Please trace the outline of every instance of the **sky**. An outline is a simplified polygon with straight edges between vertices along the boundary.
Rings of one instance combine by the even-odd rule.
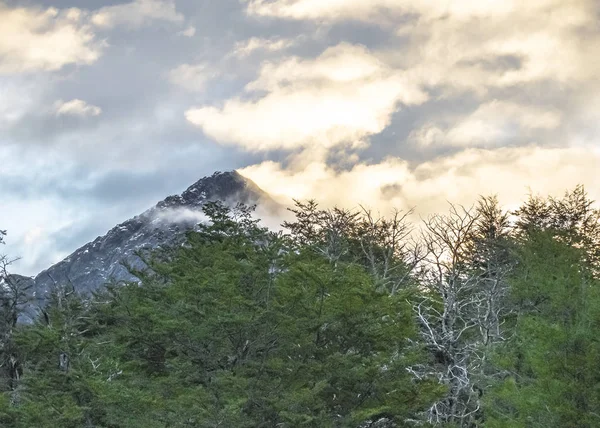
[[[9,231],[2,252],[20,258],[12,270],[32,276],[114,226],[217,170],[238,170],[283,203],[313,197],[326,206],[339,205],[350,208],[363,204],[385,215],[393,208],[414,209],[420,215],[447,210],[448,202],[470,205],[481,195],[496,194],[507,208],[514,208],[530,194],[556,195],[583,183],[592,198],[600,199],[600,25],[600,3],[596,0],[366,0],[0,0],[0,228]]]

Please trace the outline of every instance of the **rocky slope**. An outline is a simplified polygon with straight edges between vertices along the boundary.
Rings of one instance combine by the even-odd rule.
[[[54,286],[59,285],[73,286],[78,292],[85,294],[97,289],[108,282],[130,281],[135,280],[124,265],[128,264],[136,268],[143,268],[143,263],[135,252],[175,245],[183,240],[186,232],[203,221],[202,206],[208,201],[220,200],[232,205],[238,202],[249,204],[257,204],[270,210],[275,210],[281,208],[268,195],[252,182],[235,171],[229,172],[217,172],[196,182],[181,194],[168,197],[143,213],[128,220],[114,227],[105,235],[99,237],[78,249],[65,259],[39,274],[31,280],[33,304],[27,312],[36,312],[34,308],[43,304]]]

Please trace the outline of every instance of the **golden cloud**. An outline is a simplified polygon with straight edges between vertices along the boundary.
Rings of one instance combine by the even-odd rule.
[[[231,55],[236,57],[243,58],[248,56],[258,51],[275,52],[287,49],[295,45],[299,41],[295,39],[276,38],[268,39],[256,37],[249,38],[251,39],[236,43],[233,51]]]
[[[537,131],[542,130],[551,130],[557,128],[561,125],[561,112],[554,109],[543,109],[538,107],[523,105],[505,101],[493,100],[479,105],[472,113],[461,117],[446,120],[446,124],[439,125],[432,121],[411,132],[408,141],[424,146],[440,145],[470,147],[485,147],[498,146],[510,142],[518,134],[522,137],[534,138]]]
[[[576,0],[567,2],[558,0],[535,0],[524,2],[513,0],[498,1],[490,0],[475,1],[469,0],[446,1],[442,0],[372,0],[367,2],[338,0],[249,0],[246,9],[249,15],[298,20],[341,21],[348,19],[366,21],[395,28],[398,34],[411,40],[406,47],[388,52],[388,58],[412,76],[415,82],[431,85],[447,84],[454,89],[468,89],[481,92],[490,87],[503,87],[545,79],[555,80],[568,84],[574,79],[591,79],[599,71],[598,62],[591,59],[597,56],[600,39],[596,24],[597,4],[594,0]],[[510,56],[520,62],[518,67],[494,69],[494,62]]]
[[[80,99],[72,99],[74,100],[66,101],[60,100],[56,102],[54,106],[56,116],[63,116],[63,115],[84,117],[89,116],[97,116],[102,113],[102,109],[98,106],[92,105]]]
[[[366,137],[381,132],[390,123],[391,115],[403,104],[421,104],[428,98],[425,93],[407,82],[403,75],[392,70],[363,48],[344,43],[328,49],[316,59],[286,58],[278,62],[269,62],[263,65],[256,80],[246,86],[247,94],[258,96],[255,101],[240,97],[227,100],[222,108],[212,107],[201,107],[188,110],[185,115],[189,121],[202,129],[205,134],[221,143],[238,144],[249,150],[290,149],[301,147],[330,148],[343,143],[356,146],[362,144]]]
[[[469,206],[474,203],[479,195],[497,194],[501,202],[511,208],[515,208],[531,192],[546,195],[557,195],[581,183],[592,184],[587,190],[593,198],[600,199],[600,185],[596,184],[597,169],[600,164],[600,150],[588,148],[562,148],[550,149],[531,146],[490,150],[482,149],[469,149],[453,155],[439,158],[414,166],[400,158],[389,158],[378,164],[358,163],[349,170],[341,171],[334,169],[322,161],[316,161],[297,167],[284,167],[278,163],[269,161],[242,169],[240,173],[256,182],[263,189],[283,203],[290,205],[292,198],[307,199],[314,198],[328,206],[336,205],[355,209],[359,203],[388,214],[392,208],[409,209],[415,206],[417,214],[425,215],[446,210],[448,201]]]
[[[53,8],[44,9],[24,7],[10,8],[0,2],[0,73],[16,73],[43,70],[51,71],[59,69],[68,64],[91,64],[99,58],[103,44],[97,41],[91,27],[82,18],[82,11],[76,8],[61,10]]]

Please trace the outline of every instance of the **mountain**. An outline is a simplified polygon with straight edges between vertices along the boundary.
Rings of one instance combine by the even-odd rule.
[[[65,285],[72,286],[79,292],[85,294],[97,289],[108,282],[135,281],[135,277],[130,274],[124,264],[127,264],[137,269],[144,267],[144,263],[135,253],[139,251],[149,250],[175,245],[183,241],[186,232],[192,229],[203,220],[202,206],[207,202],[219,200],[229,205],[239,202],[246,204],[257,204],[268,210],[276,210],[282,208],[254,183],[234,171],[228,172],[217,172],[196,182],[180,195],[169,196],[146,211],[114,227],[103,236],[98,237],[75,251],[63,260],[38,274],[30,283],[35,304],[26,312],[36,312],[35,306],[42,305],[55,285]]]

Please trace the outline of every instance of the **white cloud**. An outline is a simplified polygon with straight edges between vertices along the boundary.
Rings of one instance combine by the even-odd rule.
[[[562,2],[558,0],[535,0],[525,3],[514,0],[508,0],[500,2],[495,0],[483,0],[476,2],[469,0],[457,0],[450,2],[443,0],[426,0],[418,2],[410,0],[371,0],[367,2],[359,2],[344,0],[245,0],[247,4],[246,10],[249,15],[254,15],[299,20],[322,19],[329,19],[337,21],[352,19],[364,21],[370,21],[391,14],[417,14],[429,18],[454,18],[466,20],[473,18],[494,17],[506,17],[520,11],[525,11],[531,13],[551,7],[558,7]],[[561,17],[567,21],[575,19],[580,19],[581,15],[577,9],[565,9],[566,13]]]
[[[483,147],[490,148],[527,142],[556,146],[583,146],[597,143],[597,115],[590,112],[594,95],[600,91],[600,62],[595,60],[600,52],[600,31],[597,25],[598,3],[592,0],[577,0],[566,2],[558,0],[506,1],[385,0],[359,1],[333,0],[248,0],[245,5],[248,15],[281,19],[313,21],[320,26],[351,20],[364,21],[396,34],[399,38],[397,46],[371,51],[385,66],[402,76],[407,86],[420,89],[430,97],[431,109],[423,108],[424,125],[411,131],[408,142],[426,146]],[[464,99],[477,100],[481,105],[471,113],[459,114],[451,107]],[[295,73],[294,66],[281,71],[273,86],[288,84],[284,75]],[[255,84],[257,88],[271,90],[267,81]]]
[[[61,10],[54,8],[43,9],[28,7],[9,8],[0,1],[0,68],[0,73],[17,73],[43,70],[50,71],[57,70],[68,64],[91,64],[99,58],[104,44],[96,40],[92,29],[83,18],[83,12],[79,9],[74,8]]]
[[[583,21],[570,27],[553,17],[562,14],[561,10],[557,8],[548,19],[542,10],[530,15],[516,13],[508,17],[494,16],[481,20],[464,21],[453,16],[445,20],[421,19],[402,29],[401,35],[409,38],[410,42],[405,49],[381,53],[382,57],[405,71],[415,83],[444,89],[446,95],[469,91],[484,97],[491,90],[549,82],[554,82],[555,89],[573,87],[575,83],[590,81],[599,69],[598,65],[590,62],[589,58],[600,40],[599,34],[588,34],[582,37],[578,29],[585,27],[587,23]]]
[[[55,114],[58,116],[66,115],[71,116],[77,116],[81,117],[92,116],[97,116],[102,113],[102,109],[97,106],[89,104],[82,100],[78,99],[74,99],[66,102],[62,100],[57,101],[54,105]]]
[[[411,14],[418,14],[437,17],[452,16],[467,19],[474,17],[497,16],[505,16],[518,7],[519,3],[512,0],[501,1],[489,0],[483,0],[476,2],[469,0],[457,0],[450,2],[439,0],[425,0],[418,2],[410,0],[371,0],[366,2],[339,0],[247,0],[247,13],[251,15],[299,20],[323,19],[337,21],[351,19],[365,21],[378,21],[393,16]],[[531,3],[540,3],[535,0]]]
[[[158,21],[181,23],[184,19],[183,15],[176,12],[174,0],[138,0],[128,3],[104,7],[94,12],[77,8],[59,9],[51,7],[44,9],[37,7],[9,7],[0,0],[0,74],[12,74],[37,71],[56,71],[69,64],[89,65],[97,61],[106,45],[105,41],[97,39],[95,32],[98,28],[108,29],[121,25],[134,29],[140,28]],[[195,29],[191,27],[183,32],[190,37]]]
[[[247,85],[246,90],[249,94],[259,94],[257,101],[248,101],[240,97],[227,100],[222,108],[202,107],[188,110],[185,115],[189,121],[202,128],[205,134],[221,143],[238,144],[250,150],[289,149],[304,147],[330,148],[343,143],[353,146],[363,144],[366,137],[381,132],[389,123],[392,115],[401,105],[420,104],[428,98],[420,89],[408,83],[403,75],[390,69],[376,58],[365,48],[344,43],[328,49],[316,59],[287,58],[277,62],[268,62],[263,65],[256,80]]]
[[[190,26],[186,28],[186,29],[179,32],[177,34],[182,36],[189,37],[193,37],[196,33],[196,29],[194,26]]]
[[[554,110],[522,105],[505,101],[493,100],[482,104],[471,114],[461,117],[448,116],[441,125],[432,120],[422,127],[411,132],[408,140],[424,146],[439,145],[473,147],[477,146],[486,147],[503,145],[515,139],[517,135],[521,137],[533,137],[538,130],[550,130],[558,128],[561,124],[561,112]]]
[[[321,22],[354,19],[382,25],[402,38],[401,47],[372,51],[345,44],[338,45],[314,60],[294,58],[264,64],[256,80],[246,86],[247,95],[227,100],[222,107],[202,107],[189,110],[186,116],[210,137],[222,143],[238,144],[252,150],[315,148],[326,150],[342,143],[358,146],[388,126],[392,114],[400,104],[414,105],[462,96],[468,91],[480,100],[480,108],[463,117],[453,112],[443,112],[441,123],[435,118],[427,120],[422,128],[413,130],[409,139],[423,145],[434,144],[468,147],[493,147],[519,140],[535,141],[550,130],[562,131],[568,118],[567,112],[538,103],[522,102],[512,97],[510,102],[502,98],[505,91],[520,89],[521,99],[537,99],[544,87],[564,97],[574,98],[577,93],[590,94],[600,89],[596,77],[600,71],[600,62],[589,59],[598,57],[600,34],[595,28],[594,2],[586,0],[565,3],[558,0],[511,1],[429,0],[417,2],[406,0],[375,0],[367,2],[354,2],[342,0],[250,0],[245,3],[248,15]],[[239,55],[259,49],[268,49],[268,40],[251,39],[237,49]],[[561,134],[561,140],[552,143],[565,144],[570,139]]]
[[[41,101],[43,90],[38,82],[33,82],[25,78],[14,77],[9,79],[0,79],[0,129],[18,122],[24,116],[30,111],[38,108]]]
[[[168,77],[170,82],[175,85],[179,86],[191,91],[203,91],[208,81],[215,77],[216,75],[215,71],[210,68],[207,64],[182,64],[170,71]]]
[[[383,9],[388,9],[391,7],[396,7],[399,2],[392,0],[372,0],[368,2],[351,2],[343,0],[278,0],[274,1],[254,0],[249,0],[247,8],[247,14],[252,15],[292,19],[324,19],[341,20],[350,18],[355,19],[370,19],[380,14]]]
[[[600,199],[600,186],[596,179],[597,167],[600,163],[600,151],[586,148],[547,149],[532,147],[504,148],[491,150],[471,149],[449,156],[436,159],[414,166],[399,158],[389,158],[377,164],[358,163],[348,170],[339,171],[320,161],[284,168],[281,164],[269,161],[245,168],[239,171],[281,202],[290,204],[292,198],[301,199],[315,198],[327,206],[337,205],[350,208],[356,207],[360,203],[385,213],[393,208],[408,209],[416,206],[416,213],[422,215],[444,211],[447,207],[447,201],[467,205],[473,204],[479,195],[497,194],[503,204],[514,207],[525,199],[530,188],[534,193],[557,195],[581,183],[587,184],[591,198]]]
[[[569,85],[575,80],[592,80],[600,70],[599,62],[589,60],[597,56],[600,36],[596,28],[597,2],[590,0],[578,0],[566,2],[558,0],[506,1],[484,0],[479,1],[465,0],[448,1],[442,0],[382,0],[360,1],[332,0],[249,0],[246,9],[249,15],[298,20],[330,21],[357,20],[395,27],[398,34],[408,39],[408,44],[403,43],[403,49],[391,49],[386,56],[419,84],[447,86],[455,90],[469,90],[482,93],[492,87],[505,87],[547,79]],[[500,58],[512,57],[520,59],[520,65],[507,69],[493,65]]]
[[[20,257],[20,260],[11,267],[11,272],[27,275],[33,275],[64,258],[67,254],[61,251],[57,251],[55,239],[52,234],[62,230],[66,230],[78,220],[77,214],[71,209],[60,205],[56,201],[48,199],[39,199],[35,200],[6,200],[2,203],[5,214],[3,218],[3,227],[7,229],[8,233],[6,241],[7,245],[3,250],[11,259]]]
[[[174,0],[136,0],[127,3],[103,7],[93,14],[91,21],[94,25],[103,28],[110,28],[121,25],[133,29],[138,29],[149,25],[157,21],[180,23],[184,22],[184,16],[176,10],[176,6]]]
[[[353,84],[364,81],[381,79],[391,72],[385,65],[375,57],[364,47],[343,43],[328,49],[315,59],[301,59],[297,57],[293,57],[277,62],[268,62],[264,64],[257,80],[249,84],[247,88],[251,90],[260,90],[273,91],[286,88],[290,86],[308,86],[315,83],[324,85],[331,84]]]
[[[236,43],[232,55],[238,57],[243,58],[248,56],[257,51],[276,52],[290,48],[298,43],[298,39],[267,39],[255,37],[249,38],[251,39]]]
[[[156,213],[155,218],[157,220],[165,225],[176,223],[197,223],[208,224],[209,219],[202,210],[194,210],[187,208],[173,208],[171,209],[162,210]]]
[[[39,227],[33,227],[33,228],[26,231],[23,238],[23,243],[26,245],[34,245],[39,241],[45,237],[45,233],[43,228]]]

